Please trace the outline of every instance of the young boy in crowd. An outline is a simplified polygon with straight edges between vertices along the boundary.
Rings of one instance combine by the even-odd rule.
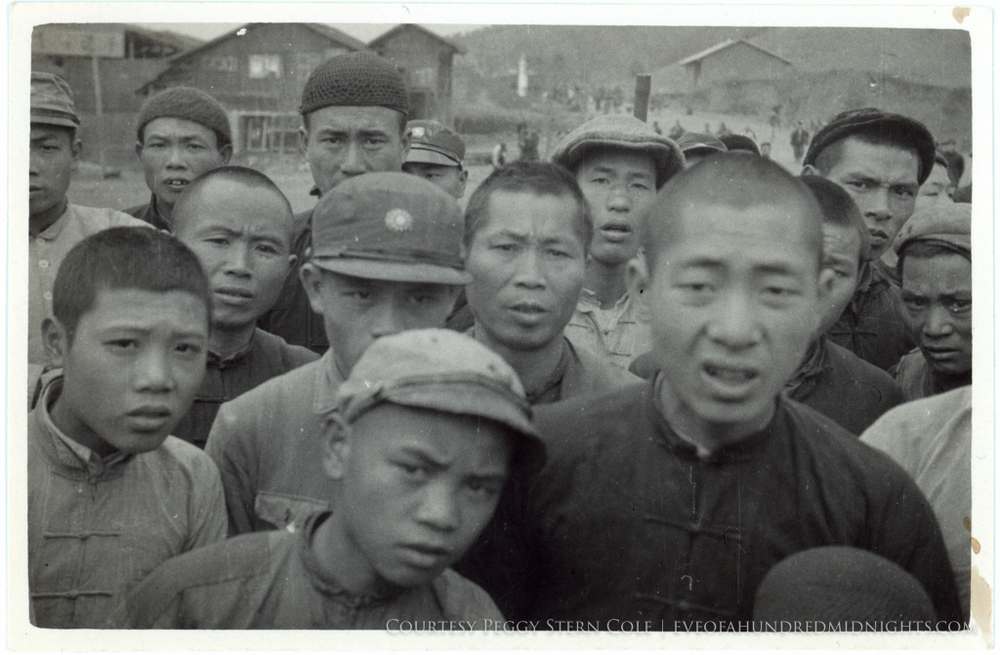
[[[172,628],[390,629],[404,621],[439,622],[443,629],[453,629],[452,621],[465,621],[474,629],[487,629],[485,622],[503,619],[486,592],[448,568],[468,549],[493,514],[508,476],[541,466],[545,450],[531,423],[531,412],[516,374],[500,357],[469,338],[449,330],[414,330],[377,340],[359,360],[336,394],[336,409],[325,432],[321,468],[340,488],[330,511],[311,515],[298,535],[283,531],[244,535],[173,560],[160,567],[133,593],[122,621],[125,627]]]
[[[802,363],[784,387],[788,397],[803,403],[833,419],[852,434],[859,435],[887,410],[903,402],[902,392],[889,374],[829,340],[825,333],[841,315],[853,295],[861,268],[868,259],[868,234],[859,210],[849,195],[835,183],[819,176],[804,176],[800,179],[812,192],[822,209],[823,256],[822,267],[834,273],[822,312],[817,337],[810,346]]]
[[[638,316],[638,292],[630,287],[628,264],[637,255],[643,242],[642,225],[645,213],[655,200],[656,192],[673,175],[683,169],[684,159],[677,145],[636,118],[622,115],[606,115],[591,120],[566,135],[555,147],[551,160],[573,172],[586,200],[594,226],[594,237],[590,245],[583,291],[565,333],[571,341],[605,357],[626,370],[634,358],[650,349],[648,324]]]
[[[844,545],[868,549],[899,564],[923,584],[941,620],[957,619],[960,607],[940,530],[921,493],[904,471],[818,412],[781,396],[784,384],[799,365],[816,331],[832,272],[822,268],[822,213],[810,191],[777,164],[749,154],[721,152],[678,175],[664,187],[650,213],[643,303],[647,302],[659,372],[651,382],[637,383],[597,398],[575,399],[538,410],[536,422],[548,448],[549,462],[527,490],[524,503],[505,512],[509,532],[521,539],[496,540],[504,549],[480,549],[478,562],[467,562],[465,572],[507,607],[506,618],[609,622],[641,619],[657,629],[678,630],[682,621],[749,621],[756,589],[772,566],[787,556],[820,545]],[[493,570],[520,566],[498,577]]]
[[[52,293],[54,281],[61,262],[71,248],[88,236],[109,227],[143,225],[139,221],[121,212],[110,209],[86,207],[70,204],[67,197],[72,175],[82,155],[83,145],[76,132],[81,122],[76,112],[71,88],[63,79],[53,74],[35,72],[31,76],[30,118],[29,197],[29,264],[28,327],[29,397],[34,393],[39,374],[49,364],[40,328],[44,319],[52,318]]]
[[[48,628],[102,628],[112,610],[131,587],[168,558],[224,538],[226,529],[224,501],[218,472],[209,458],[193,446],[168,435],[187,410],[204,374],[211,302],[207,284],[196,257],[173,237],[147,228],[112,228],[87,238],[70,251],[61,265],[53,290],[54,316],[42,325],[46,346],[61,372],[46,384],[37,407],[28,415],[28,520],[29,586],[33,624]]]
[[[331,348],[317,361],[273,379],[221,406],[205,449],[219,467],[225,487],[231,534],[300,525],[314,510],[327,508],[337,493],[337,484],[322,472],[322,434],[338,388],[363,352],[378,338],[408,329],[443,327],[461,286],[468,281],[461,257],[462,222],[456,201],[430,182],[405,173],[369,173],[346,180],[324,194],[312,214],[312,255],[301,268],[302,282],[315,312],[322,317]]]
[[[898,270],[902,281],[901,294],[904,317],[919,347],[903,357],[895,369],[896,379],[908,401],[948,391],[972,383],[972,292],[971,255],[971,205],[963,203],[937,204],[917,212],[904,227],[897,240]]]
[[[518,161],[492,174],[472,193],[465,217],[466,267],[472,278],[465,291],[475,320],[472,332],[476,339],[501,355],[518,372],[531,404],[546,403],[584,394],[605,391],[635,380],[633,375],[585,349],[574,346],[563,334],[578,301],[585,276],[587,250],[594,233],[585,200],[572,174],[554,164]]]
[[[849,193],[857,205],[869,230],[872,259],[864,268],[855,294],[844,313],[829,331],[830,339],[884,370],[888,370],[914,345],[902,319],[892,273],[880,259],[891,246],[899,230],[913,213],[919,187],[926,181],[932,170],[935,154],[934,138],[923,124],[908,117],[871,108],[843,111],[816,133],[803,160],[803,174],[817,174],[832,180]]]
[[[285,196],[267,176],[251,169],[239,167],[215,168],[193,181],[174,206],[172,219],[175,236],[197,255],[207,276],[213,301],[206,376],[190,410],[175,430],[174,435],[203,448],[220,405],[272,378],[320,358],[317,354],[301,346],[291,346],[279,337],[256,328],[256,322],[275,302],[295,258],[290,252],[293,229],[293,213]]]
[[[417,120],[407,123],[410,136],[410,149],[402,168],[404,172],[420,176],[437,185],[458,200],[464,196],[468,174],[463,165],[466,147],[460,135],[446,125],[434,120]]]
[[[136,152],[143,166],[146,183],[151,193],[150,203],[127,209],[129,214],[165,231],[173,232],[172,209],[182,193],[192,181],[207,171],[226,165],[232,154],[232,139],[228,118],[224,109],[215,98],[201,90],[189,87],[172,87],[150,97],[141,108],[138,118]]]

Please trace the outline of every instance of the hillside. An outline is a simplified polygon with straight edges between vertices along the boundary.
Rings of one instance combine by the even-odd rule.
[[[960,30],[861,28],[616,26],[516,25],[486,27],[452,38],[468,51],[461,63],[486,78],[514,74],[521,54],[526,54],[529,66],[541,89],[559,83],[592,88],[617,85],[630,90],[636,74],[654,72],[727,39],[745,39],[792,62],[800,72],[814,74],[838,70],[869,71],[885,77],[949,88],[970,87],[971,71],[969,34]]]

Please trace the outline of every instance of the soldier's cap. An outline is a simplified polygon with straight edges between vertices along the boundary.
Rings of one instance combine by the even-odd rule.
[[[757,143],[753,139],[748,136],[739,134],[727,134],[718,138],[726,147],[728,151],[745,151],[759,155],[760,153]]]
[[[673,176],[684,168],[684,157],[677,143],[665,136],[658,134],[647,124],[632,116],[611,114],[603,115],[586,122],[567,134],[557,143],[551,156],[551,161],[573,171],[589,149],[596,148],[616,148],[641,151],[651,155],[656,163],[658,188]]]
[[[903,225],[894,242],[894,251],[901,256],[909,246],[917,242],[929,242],[940,245],[965,257],[971,259],[971,204],[942,202],[917,210]]]
[[[381,106],[401,112],[406,117],[409,113],[409,100],[405,81],[401,73],[387,60],[372,52],[362,51],[337,55],[323,62],[312,71],[303,88],[299,114],[305,115],[328,106]]]
[[[31,76],[30,103],[30,122],[74,128],[80,127],[80,120],[75,108],[72,89],[64,79],[51,73],[33,72]]]
[[[518,375],[499,355],[470,337],[448,329],[422,329],[405,331],[377,339],[363,354],[337,392],[337,407],[341,419],[349,425],[365,412],[382,402],[492,420],[511,429],[518,437],[515,453],[515,466],[536,470],[545,463],[545,447],[532,422],[532,412]]]
[[[814,165],[819,154],[829,145],[852,135],[861,133],[875,135],[885,138],[903,148],[916,150],[920,163],[918,179],[919,184],[923,184],[929,176],[933,167],[936,149],[933,137],[927,127],[917,120],[898,114],[885,112],[875,108],[862,108],[843,112],[837,115],[825,126],[816,133],[811,142],[803,160],[803,165]]]
[[[460,135],[446,125],[434,120],[416,120],[408,123],[407,127],[411,137],[411,144],[406,163],[425,163],[446,166],[461,167],[465,156],[465,144]]]
[[[690,132],[686,132],[679,138],[677,142],[682,151],[685,155],[692,153],[710,154],[714,152],[727,152],[728,148],[722,140],[712,135],[708,134]]]
[[[312,262],[322,269],[354,277],[388,281],[458,285],[469,283],[471,277],[465,271],[462,257],[463,219],[456,200],[436,185],[420,177],[400,172],[376,172],[357,176],[340,183],[322,196],[312,213]]]

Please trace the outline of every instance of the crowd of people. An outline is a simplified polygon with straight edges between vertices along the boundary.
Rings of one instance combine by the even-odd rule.
[[[385,629],[403,622],[481,627],[512,619],[540,629],[604,629],[630,621],[669,631],[715,622],[752,630],[755,621],[860,621],[874,629],[960,630],[968,626],[970,603],[972,309],[970,204],[952,202],[951,167],[925,126],[912,118],[866,107],[837,114],[807,141],[798,176],[770,160],[753,139],[685,134],[676,141],[630,115],[600,115],[563,136],[547,161],[501,161],[460,210],[468,179],[462,135],[435,120],[409,120],[408,92],[400,72],[372,52],[337,55],[315,68],[301,92],[302,148],[319,197],[313,209],[295,216],[282,191],[262,172],[230,164],[233,137],[224,108],[205,90],[174,86],[148,98],[133,127],[151,201],[126,211],[72,205],[66,194],[82,149],[71,88],[55,74],[32,73],[29,225],[28,552],[31,622],[40,628]]]

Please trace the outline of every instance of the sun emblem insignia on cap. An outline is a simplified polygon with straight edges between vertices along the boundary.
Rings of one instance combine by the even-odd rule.
[[[413,225],[413,217],[406,209],[397,208],[391,210],[386,214],[385,221],[387,228],[396,232],[403,232],[412,229]]]
[[[412,136],[419,139],[424,138],[426,131],[424,127],[419,126],[412,129]]]

